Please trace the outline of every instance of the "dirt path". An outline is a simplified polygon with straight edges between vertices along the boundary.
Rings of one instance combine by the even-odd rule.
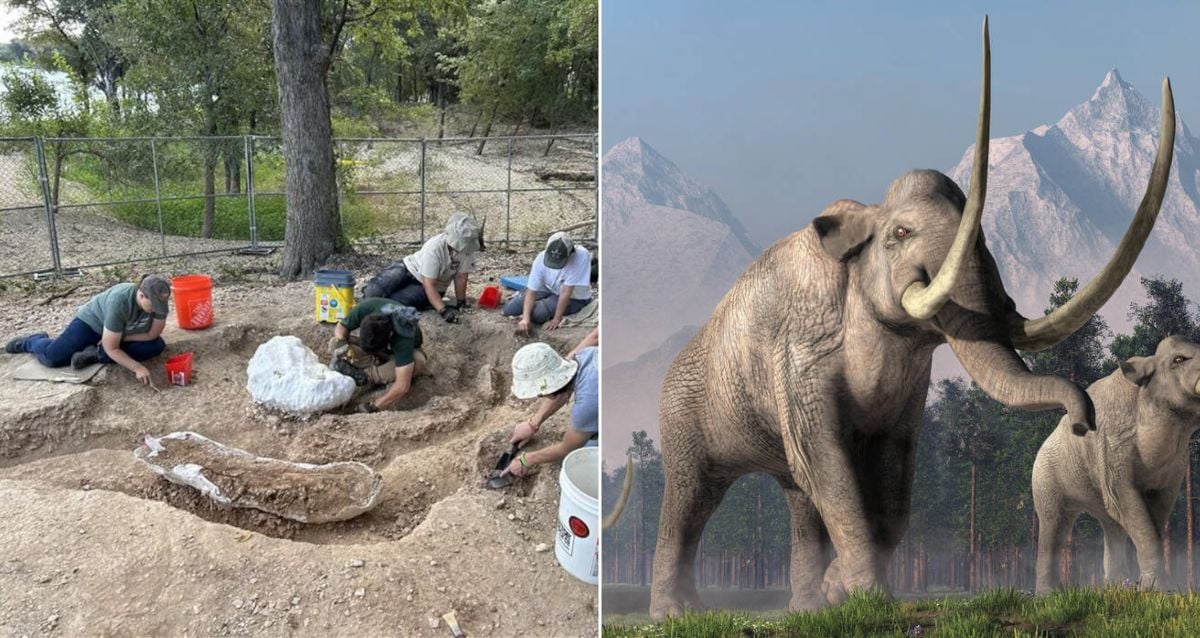
[[[8,523],[0,527],[0,635],[366,635],[449,636],[440,614],[453,609],[470,636],[590,636],[596,633],[596,591],[560,569],[552,553],[558,498],[557,466],[546,468],[503,494],[483,489],[483,478],[501,452],[512,424],[531,413],[533,405],[509,397],[511,353],[532,338],[515,334],[512,322],[493,312],[473,310],[456,326],[429,313],[421,319],[434,376],[419,379],[398,410],[358,415],[352,407],[305,421],[275,415],[252,405],[245,389],[245,365],[256,346],[276,334],[293,334],[319,352],[332,329],[313,323],[311,283],[225,282],[218,275],[214,296],[216,324],[206,331],[185,332],[167,323],[168,354],[189,351],[195,354],[194,385],[154,393],[112,365],[89,387],[15,381],[7,376],[25,355],[0,355],[0,514]],[[132,457],[145,432],[156,435],[188,429],[255,454],[300,462],[362,461],[382,475],[384,484],[377,508],[347,522],[307,525],[254,510],[220,509],[195,491],[158,478]],[[10,328],[59,330],[77,306],[105,282],[84,281],[77,292],[30,313],[33,301],[50,295],[48,289],[0,293],[0,321]],[[471,291],[476,295],[489,276],[517,270],[529,256],[489,256]],[[550,343],[565,350],[585,333],[578,329],[549,334]],[[557,441],[566,425],[565,412],[551,420],[541,437],[546,442]],[[157,384],[167,388],[161,360],[151,367]],[[343,264],[366,269],[366,260]]]

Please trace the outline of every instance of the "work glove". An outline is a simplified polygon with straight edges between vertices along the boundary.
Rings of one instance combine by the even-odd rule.
[[[372,401],[368,401],[358,406],[358,412],[361,413],[367,414],[379,412],[379,408],[375,406]]]
[[[336,354],[337,350],[347,344],[346,340],[335,335],[328,340],[327,347],[328,354],[332,355]]]
[[[458,319],[458,310],[446,304],[439,313],[444,320],[448,323],[456,323]]]
[[[457,302],[456,307],[460,310],[465,310],[469,308],[471,304],[470,298],[465,298],[456,300]]]

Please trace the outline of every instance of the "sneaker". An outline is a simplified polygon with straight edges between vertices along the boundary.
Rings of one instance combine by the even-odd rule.
[[[41,332],[32,334],[20,336],[10,340],[5,346],[5,352],[11,354],[26,353],[25,347],[28,341],[35,338],[45,338],[49,335],[44,332]]]
[[[93,345],[73,354],[71,358],[71,367],[75,370],[80,370],[100,361],[99,357],[100,353],[98,346]]]
[[[358,368],[342,357],[335,357],[330,364],[330,368],[336,372],[352,378],[355,382],[357,386],[364,386],[368,384],[369,380],[368,376],[364,370]]]

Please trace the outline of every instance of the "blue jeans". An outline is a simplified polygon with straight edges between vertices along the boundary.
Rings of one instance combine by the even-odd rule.
[[[553,318],[559,301],[559,295],[548,292],[536,292],[535,301],[531,314],[531,322],[536,325],[541,325]],[[522,316],[524,304],[526,291],[522,291],[509,300],[502,310],[502,316]],[[574,314],[588,304],[591,300],[570,299],[563,317]]]
[[[433,308],[424,287],[421,279],[409,272],[402,261],[391,264],[370,280],[363,289],[363,298],[386,298],[419,310],[429,310]]]
[[[88,324],[75,317],[63,332],[57,338],[41,337],[30,339],[26,344],[25,351],[33,354],[42,365],[53,368],[69,365],[73,354],[93,345],[99,345],[102,336],[95,332]],[[135,361],[143,361],[161,354],[165,348],[165,342],[160,337],[147,341],[121,341],[121,349]],[[111,363],[112,361],[101,345],[99,358],[102,363]]]

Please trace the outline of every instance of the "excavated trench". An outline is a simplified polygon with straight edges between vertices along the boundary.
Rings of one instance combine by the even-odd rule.
[[[511,399],[508,392],[510,355],[530,338],[514,334],[511,324],[494,315],[477,314],[458,325],[422,321],[433,376],[417,378],[412,391],[396,409],[374,414],[357,414],[355,407],[374,393],[360,389],[350,403],[336,411],[304,420],[254,406],[245,389],[247,363],[258,346],[277,334],[293,334],[324,359],[324,345],[333,329],[307,320],[281,321],[276,329],[265,329],[260,323],[232,321],[201,332],[168,334],[169,353],[194,352],[193,384],[182,388],[166,386],[161,361],[152,370],[161,393],[141,386],[125,372],[110,365],[93,386],[38,383],[0,403],[0,478],[33,479],[75,489],[104,489],[162,502],[205,519],[272,536],[313,543],[346,544],[378,542],[402,538],[420,524],[434,504],[461,490],[483,490],[484,480],[508,445],[510,426],[532,411],[532,405]],[[305,524],[258,510],[220,506],[193,488],[168,482],[134,459],[132,453],[146,435],[159,436],[186,429],[254,455],[302,463],[363,462],[381,475],[384,483],[375,509],[342,523]],[[495,493],[497,498],[527,498],[539,481],[554,480],[544,474]],[[551,422],[551,430],[566,423],[562,415]],[[552,345],[559,346],[579,336],[573,333]],[[267,495],[263,498],[289,499],[289,494]]]

